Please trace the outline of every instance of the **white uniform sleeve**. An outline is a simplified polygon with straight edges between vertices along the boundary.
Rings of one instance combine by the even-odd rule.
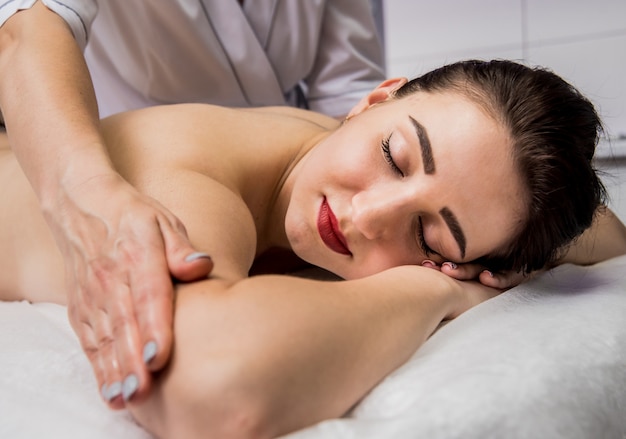
[[[365,95],[385,79],[384,56],[381,40],[378,35],[370,6],[368,1],[342,0],[328,0],[326,3],[317,55],[313,69],[306,79],[307,97],[310,109],[334,116],[343,116]]]
[[[70,27],[76,40],[83,51],[88,41],[90,26],[97,12],[97,4],[96,0],[41,0],[46,6],[64,19]],[[36,0],[5,0],[0,6],[0,26],[17,11],[30,8],[35,4]]]

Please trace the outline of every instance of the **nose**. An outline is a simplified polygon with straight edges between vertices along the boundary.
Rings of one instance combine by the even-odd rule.
[[[371,240],[390,237],[395,234],[403,232],[418,209],[415,190],[406,185],[391,185],[384,187],[362,191],[354,195],[352,199],[352,221],[354,225],[366,238]]]

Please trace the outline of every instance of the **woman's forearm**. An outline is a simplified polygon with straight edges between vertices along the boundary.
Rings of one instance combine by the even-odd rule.
[[[607,207],[601,207],[597,212],[592,226],[583,233],[567,250],[558,263],[571,263],[581,265],[590,265],[619,255],[626,254],[626,228],[617,216]]]
[[[141,423],[160,437],[273,437],[345,413],[385,376],[407,360],[445,318],[452,317],[486,297],[478,295],[469,301],[459,295],[458,283],[440,273],[421,267],[399,267],[365,279],[342,282],[324,282],[277,276],[252,277],[222,290],[216,289],[214,280],[181,287],[175,318],[175,347],[172,362],[166,372],[158,379],[146,400],[135,402],[130,408]]]

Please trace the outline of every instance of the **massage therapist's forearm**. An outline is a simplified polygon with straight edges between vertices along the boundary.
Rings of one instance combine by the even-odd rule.
[[[93,368],[102,397],[113,408],[123,407],[118,384],[124,380],[140,384],[126,396],[147,391],[151,371],[158,370],[167,362],[170,353],[173,285],[171,277],[187,281],[206,277],[212,268],[211,259],[204,257],[187,260],[196,250],[190,243],[185,229],[178,219],[161,204],[137,191],[113,167],[101,133],[95,95],[84,59],[65,21],[37,1],[31,8],[17,12],[0,27],[0,102],[11,147],[39,200],[39,205],[63,259],[68,317]],[[142,354],[147,345],[157,350],[147,365]]]
[[[345,413],[385,376],[407,360],[444,318],[458,314],[456,295],[452,290],[453,281],[437,272],[420,267],[399,267],[366,279],[332,283],[277,276],[252,277],[218,292],[213,280],[180,287],[175,319],[175,348],[172,362],[165,374],[158,379],[147,400],[130,406],[140,423],[160,437],[171,438],[221,437],[274,437]]]
[[[67,24],[59,17],[41,4],[37,4],[33,8],[16,13],[0,29],[0,105],[7,127],[12,148],[44,207],[55,198],[61,184],[75,185],[79,180],[112,172],[99,130],[99,121],[96,100],[88,70],[81,52]]]

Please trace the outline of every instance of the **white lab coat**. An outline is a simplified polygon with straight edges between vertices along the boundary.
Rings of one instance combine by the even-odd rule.
[[[184,102],[207,102],[231,106],[300,105],[334,116],[345,115],[360,98],[384,79],[382,47],[376,31],[368,0],[246,0],[243,7],[235,0],[42,0],[70,24],[78,43],[86,47],[85,54],[93,80],[102,116],[125,110],[160,104]],[[12,0],[0,6],[0,20],[4,20],[16,10],[30,6],[35,0]]]

